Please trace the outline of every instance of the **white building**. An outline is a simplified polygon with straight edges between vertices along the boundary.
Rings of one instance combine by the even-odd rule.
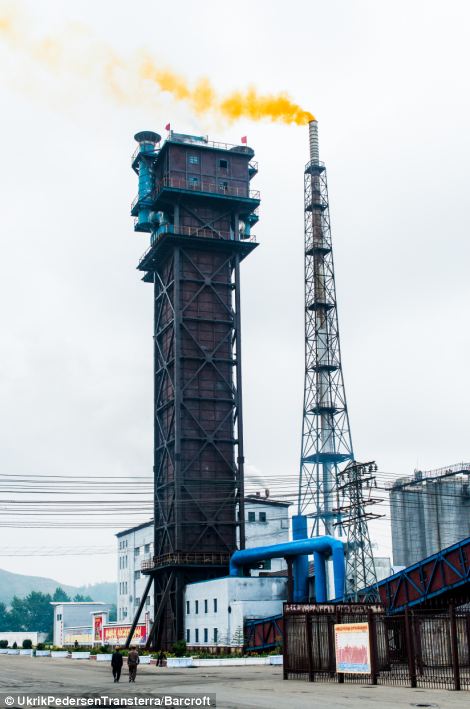
[[[141,562],[151,560],[153,556],[153,536],[154,532],[153,521],[117,533],[118,549],[117,622],[131,622],[142,598],[148,577],[141,573]],[[289,541],[289,507],[291,503],[276,501],[260,495],[250,495],[245,498],[245,531],[246,547],[264,546]],[[276,572],[286,568],[283,558],[259,562],[258,569],[252,569],[252,577],[267,571]],[[154,617],[154,599],[151,591],[138,622],[145,622],[145,613],[149,612],[151,622]]]
[[[185,640],[190,647],[240,647],[243,643],[244,620],[265,617],[282,613],[282,607],[287,591],[287,579],[278,577],[225,577],[186,585],[185,591]]]
[[[263,497],[258,494],[245,497],[245,544],[246,548],[265,546],[282,543],[289,541],[289,529],[290,525],[289,514],[289,507],[292,503],[273,500],[267,496]],[[283,559],[273,559],[260,562],[257,569],[251,569],[251,576],[258,576],[260,572],[267,571],[275,572],[284,570],[286,565]]]
[[[118,560],[117,611],[117,622],[132,622],[141,600],[148,578],[141,573],[141,562],[151,560],[153,556],[153,542],[154,528],[153,521],[119,532],[116,536],[118,541]],[[146,612],[150,613],[150,620],[154,618],[153,597],[153,592],[146,598],[146,604],[138,621],[144,622]]]
[[[92,621],[92,613],[99,611],[109,611],[111,608],[110,604],[99,602],[50,602],[54,610],[53,637],[53,644],[61,647],[67,644],[72,644],[76,640],[80,643],[85,644],[92,641],[91,633]]]

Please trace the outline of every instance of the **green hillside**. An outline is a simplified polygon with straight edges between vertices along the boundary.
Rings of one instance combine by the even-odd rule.
[[[61,583],[52,579],[43,577],[25,575],[13,573],[0,569],[0,601],[8,605],[14,596],[22,598],[28,595],[31,591],[35,591],[53,594],[57,587],[62,588],[71,598],[77,594],[89,596],[94,600],[110,603],[116,603],[116,583],[112,582],[105,582],[76,587]]]

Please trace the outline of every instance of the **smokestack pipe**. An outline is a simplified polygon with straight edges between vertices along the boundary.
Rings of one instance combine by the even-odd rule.
[[[319,152],[318,129],[318,123],[315,119],[309,122],[309,134],[310,156],[310,160],[319,163]]]

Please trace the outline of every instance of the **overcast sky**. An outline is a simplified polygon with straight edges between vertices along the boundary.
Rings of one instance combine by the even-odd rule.
[[[243,120],[232,124],[213,116],[196,116],[190,107],[156,91],[139,94],[138,86],[117,101],[88,66],[109,50],[131,65],[137,51],[148,49],[157,64],[182,73],[191,83],[206,75],[223,94],[253,84],[266,93],[284,90],[319,119],[321,157],[327,164],[344,374],[356,458],[374,459],[391,478],[468,459],[469,335],[468,324],[469,270],[469,6],[467,2],[327,0],[206,2],[139,0],[119,2],[32,0],[16,3],[25,22],[14,46],[0,37],[2,128],[0,133],[1,265],[1,471],[11,473],[125,475],[150,475],[152,466],[152,294],[134,268],[148,244],[148,235],[133,233],[129,209],[138,185],[130,166],[134,132],[144,129],[162,130],[167,121],[179,132],[195,132],[236,143],[246,134],[260,164],[254,185],[262,194],[261,219],[255,230],[260,246],[242,266],[242,295],[245,447],[249,465],[269,482],[271,475],[295,482],[299,465],[303,380],[303,168],[308,159],[307,128]],[[49,576],[70,584],[115,579],[116,559],[111,556],[0,558],[0,568]],[[113,545],[112,531],[5,530],[1,530],[0,547]],[[28,45],[47,34],[68,42],[68,22],[83,26],[70,67],[32,60]],[[390,553],[387,519],[374,525],[372,534],[382,553]]]

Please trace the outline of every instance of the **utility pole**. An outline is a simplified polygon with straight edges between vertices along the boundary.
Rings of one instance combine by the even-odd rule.
[[[378,470],[374,460],[363,464],[352,460],[339,474],[338,489],[342,496],[342,504],[337,510],[341,521],[337,523],[347,530],[346,584],[345,599],[359,601],[359,592],[363,589],[368,589],[367,600],[377,600],[378,596],[376,588],[377,579],[368,526],[370,520],[384,516],[366,511],[366,507],[379,503],[381,499],[371,497],[371,491],[377,487],[376,478],[374,473]]]

